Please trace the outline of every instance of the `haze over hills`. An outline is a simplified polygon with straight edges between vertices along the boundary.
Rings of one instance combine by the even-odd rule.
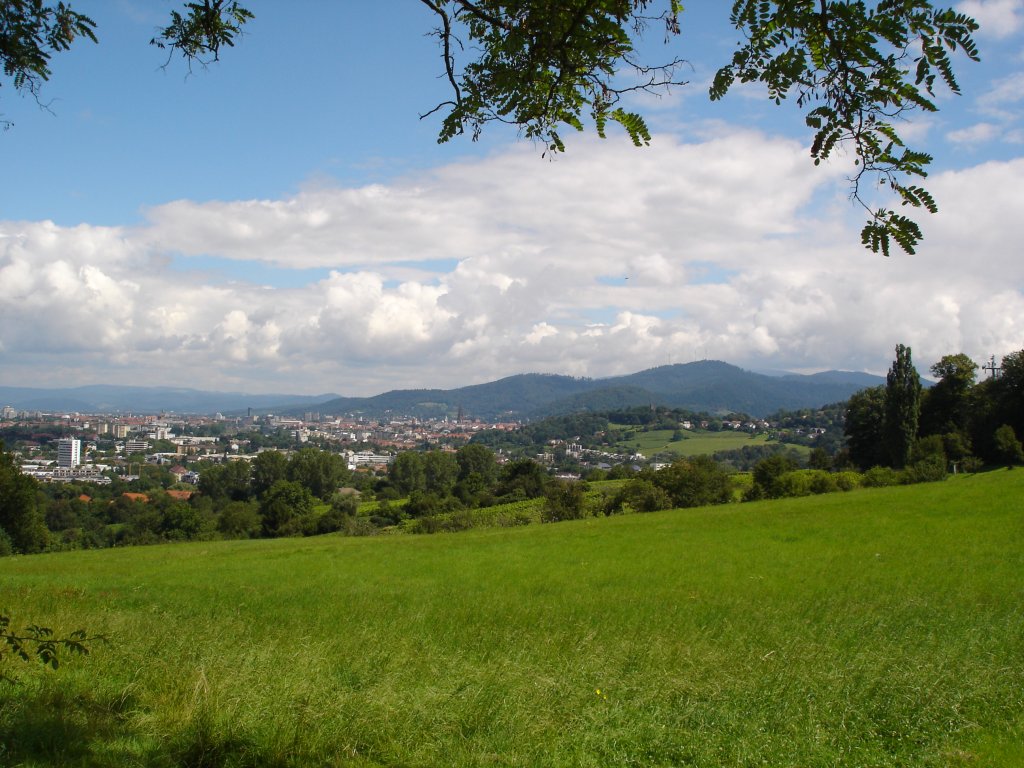
[[[549,374],[521,374],[491,382],[448,390],[432,389],[394,390],[371,397],[305,396],[281,394],[259,395],[213,392],[181,388],[99,385],[60,389],[37,389],[21,387],[0,387],[0,403],[22,410],[72,411],[88,413],[142,412],[215,413],[272,412],[291,415],[311,410],[329,414],[360,413],[368,417],[403,415],[426,418],[457,414],[460,408],[466,416],[487,419],[534,418],[583,410],[605,410],[637,406],[657,405],[716,413],[739,412],[762,417],[780,409],[793,410],[841,401],[862,388],[884,383],[884,378],[863,373],[831,371],[810,375],[789,374],[772,376],[750,372],[720,361],[703,361],[686,364],[667,365],[623,376],[595,379]]]
[[[60,411],[88,413],[155,413],[164,412],[206,414],[245,411],[249,408],[264,410],[269,408],[304,407],[317,404],[338,396],[333,393],[311,396],[280,394],[254,395],[235,392],[213,392],[185,388],[106,385],[88,385],[72,388],[48,389],[0,386],[0,406],[9,405],[19,410]]]
[[[448,390],[432,389],[393,390],[371,397],[342,397],[331,394],[313,396],[209,392],[184,388],[95,385],[64,389],[44,389],[0,387],[0,400],[19,409],[94,412],[125,412],[236,413],[252,408],[254,412],[297,413],[308,409],[331,414],[357,412],[372,417],[389,414],[428,417],[454,415],[461,408],[467,416],[486,418],[531,418],[583,410],[599,410],[648,405],[659,405],[711,412],[743,412],[759,417],[778,410],[814,407],[846,399],[858,389],[884,383],[884,378],[856,372],[829,371],[810,375],[788,374],[773,376],[755,373],[718,361],[661,366],[625,376],[594,379],[551,374],[519,374],[492,382]]]
[[[658,405],[710,412],[743,412],[753,416],[764,416],[781,409],[792,410],[842,401],[858,390],[886,382],[884,378],[863,373],[834,371],[810,375],[791,374],[772,376],[754,373],[720,361],[703,361],[692,363],[661,366],[629,375],[599,379],[578,378],[551,374],[521,374],[493,382],[450,390],[397,390],[367,398],[339,398],[320,405],[324,412],[361,412],[371,415],[392,412],[426,417],[454,413],[461,407],[465,415],[485,418],[533,418],[587,410],[595,411],[637,406]]]

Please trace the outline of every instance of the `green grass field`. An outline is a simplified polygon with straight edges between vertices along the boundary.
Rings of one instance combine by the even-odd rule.
[[[616,443],[612,450],[620,452],[639,452],[649,457],[661,453],[672,453],[680,457],[690,457],[700,455],[711,455],[717,451],[737,449],[746,446],[755,446],[766,445],[770,443],[765,435],[754,435],[730,430],[718,432],[697,432],[683,430],[684,440],[672,441],[673,430],[651,430],[646,432],[637,431],[633,439]],[[793,446],[800,450],[809,450],[799,446]]]
[[[1005,471],[917,486],[864,490],[809,498],[423,537],[321,538],[184,544],[0,559],[0,604],[18,623],[39,622],[67,631],[81,626],[110,637],[88,657],[71,659],[57,671],[10,665],[22,682],[0,685],[0,764],[15,766],[881,766],[1010,766],[1024,763],[1024,471]]]

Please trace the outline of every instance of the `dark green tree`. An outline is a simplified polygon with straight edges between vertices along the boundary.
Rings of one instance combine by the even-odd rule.
[[[956,354],[943,357],[929,369],[938,380],[936,384],[922,394],[920,421],[919,429],[922,435],[934,435],[958,432],[966,433],[968,429],[971,405],[971,396],[978,367],[970,358],[963,354]]]
[[[545,500],[541,515],[542,522],[556,522],[566,520],[580,519],[586,516],[585,497],[585,484],[581,482],[556,479],[549,482],[544,490]]]
[[[403,496],[407,496],[416,491],[422,491],[426,489],[426,479],[423,459],[423,455],[414,451],[406,451],[398,454],[392,462],[389,468],[388,475],[391,483],[399,492]]]
[[[454,454],[443,451],[430,451],[423,454],[424,486],[427,492],[441,497],[450,496],[459,476],[460,467]]]
[[[1024,350],[1020,350],[1002,357],[1000,375],[992,383],[992,394],[999,421],[1012,427],[1016,434],[1024,434]]]
[[[886,392],[885,387],[879,386],[862,390],[849,397],[845,411],[844,432],[847,442],[850,460],[863,471],[875,466],[883,466],[888,464],[889,458],[885,440],[885,414]]]
[[[673,505],[671,499],[666,491],[657,485],[649,477],[634,477],[623,484],[618,491],[611,499],[605,510],[606,514],[617,513],[628,510],[635,512],[651,512],[669,508]]]
[[[779,453],[765,458],[758,462],[753,469],[753,485],[751,491],[747,495],[748,499],[777,498],[785,495],[780,484],[781,478],[786,474],[799,468],[798,464],[788,455]]]
[[[531,459],[522,459],[510,463],[504,466],[501,471],[496,493],[499,497],[526,498],[537,498],[543,495],[548,478],[542,466]]]
[[[254,502],[233,501],[224,506],[217,517],[217,529],[225,536],[231,538],[254,538],[260,535],[262,524],[258,503]]]
[[[40,552],[46,548],[49,538],[49,534],[44,521],[44,514],[39,502],[38,484],[34,478],[22,474],[12,455],[6,452],[2,441],[0,441],[0,531],[6,535],[14,552],[27,554]]]
[[[679,459],[669,466],[653,474],[653,481],[666,492],[671,500],[672,506],[683,508],[726,503],[732,499],[732,491],[728,474],[712,458],[705,456],[698,456],[687,459]]]
[[[1002,461],[1008,466],[1024,463],[1024,448],[1021,443],[1012,427],[1008,425],[1002,425],[996,431],[994,437],[994,441],[997,454]]]
[[[236,460],[220,464],[211,464],[203,466],[200,471],[198,486],[199,491],[214,500],[215,504],[227,503],[229,501],[247,501],[251,495],[251,467],[248,461],[242,460]]]
[[[278,481],[265,495],[258,505],[264,535],[271,537],[287,536],[301,534],[312,516],[314,499],[309,490],[298,482],[290,481]]]
[[[809,454],[807,464],[809,468],[830,471],[832,468],[833,462],[832,458],[824,448],[820,447],[814,447]]]
[[[349,474],[345,460],[338,454],[311,447],[305,447],[295,453],[288,462],[288,479],[303,485],[314,497],[326,501],[348,478]]]
[[[482,483],[489,485],[495,482],[498,472],[498,466],[493,451],[482,445],[471,443],[459,448],[455,455],[459,470],[458,477],[459,482],[464,481],[473,475],[477,475]]]
[[[288,458],[284,453],[274,450],[266,450],[258,453],[252,462],[252,492],[258,498],[262,498],[269,489],[278,481],[288,479]]]
[[[920,410],[921,390],[920,378],[912,362],[910,348],[901,344],[896,346],[896,357],[887,375],[885,394],[885,416],[884,425],[885,443],[891,465],[897,468],[903,468],[909,462],[912,446],[917,436]]]
[[[467,507],[487,506],[493,503],[495,486],[498,474],[498,465],[493,451],[481,444],[471,443],[459,448],[455,455],[459,470],[457,482],[453,491],[454,495]]]

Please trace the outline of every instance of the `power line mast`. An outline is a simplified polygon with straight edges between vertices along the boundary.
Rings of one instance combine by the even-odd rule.
[[[982,366],[982,370],[987,371],[993,379],[998,378],[1002,368],[996,365],[994,355],[991,355],[988,365]]]

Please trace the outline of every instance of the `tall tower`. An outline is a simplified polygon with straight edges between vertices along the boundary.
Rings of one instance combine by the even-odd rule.
[[[70,468],[77,466],[81,463],[81,441],[74,438],[64,438],[57,441],[57,461],[59,467]]]

